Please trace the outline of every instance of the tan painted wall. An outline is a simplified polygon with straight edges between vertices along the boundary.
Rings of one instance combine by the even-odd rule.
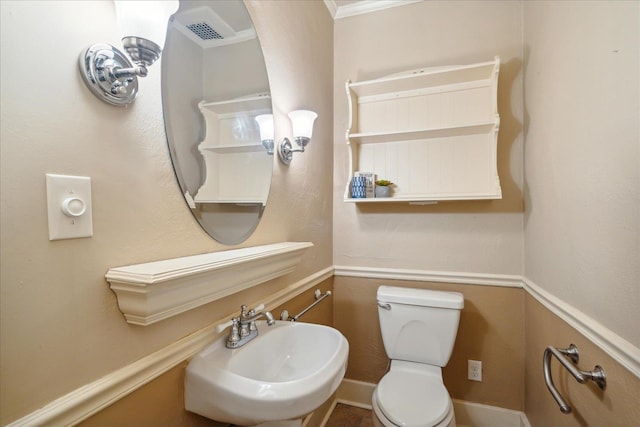
[[[62,395],[157,350],[227,314],[241,303],[259,299],[332,263],[332,228],[335,264],[513,274],[525,272],[532,280],[638,345],[638,235],[638,82],[638,2],[425,2],[335,21],[335,44],[330,17],[321,1],[250,1],[248,5],[262,41],[272,86],[279,137],[291,134],[286,111],[309,107],[320,113],[307,154],[297,156],[289,169],[275,163],[270,201],[260,226],[245,246],[288,240],[310,240],[316,244],[293,274],[146,328],[126,325],[103,275],[108,267],[226,249],[203,234],[184,205],[174,179],[162,129],[159,64],[152,67],[135,104],[125,110],[102,104],[86,90],[76,70],[77,55],[90,43],[103,42],[119,45],[111,2],[1,2],[0,96],[2,101],[0,145],[0,280],[0,425],[16,419]],[[410,68],[447,63],[485,61],[497,53],[502,57],[499,104],[502,123],[499,144],[499,169],[505,198],[499,202],[449,203],[432,206],[359,207],[341,202],[347,170],[344,137],[346,117],[345,79],[367,79]],[[630,425],[637,419],[638,380],[518,289],[409,282],[400,284],[463,291],[466,305],[454,354],[444,377],[453,397],[517,409],[524,406],[533,425]],[[379,281],[337,277],[335,293],[335,324],[352,343],[348,378],[376,382],[388,363],[376,332],[375,289]],[[94,238],[48,242],[43,174],[49,172],[93,177]],[[584,368],[601,362],[609,374],[610,386],[603,396],[568,380],[566,386],[578,416],[562,416],[541,382],[541,349],[550,344],[561,346],[574,341],[582,351]],[[180,406],[181,365],[103,413],[103,420],[119,420],[141,401],[162,398],[177,425],[199,425]],[[483,359],[485,382],[477,384],[464,380],[467,358]],[[526,180],[522,179],[522,126],[527,117]],[[336,147],[333,201],[331,193],[332,136]],[[155,409],[140,414],[152,426]],[[525,201],[524,239],[522,233],[522,197]],[[527,96],[523,113],[523,66]],[[56,49],[40,49],[44,40]]]
[[[640,198],[640,3],[623,1],[589,2],[525,2],[524,15],[526,143],[525,148],[525,276],[537,285],[584,313],[636,347],[640,345]],[[528,296],[525,310],[526,338],[525,379],[526,413],[533,426],[622,426],[639,425],[640,380],[564,322]],[[604,394],[592,384],[580,385],[554,361],[554,378],[563,395],[575,409],[571,415],[562,415],[542,381],[542,355],[546,346],[566,347],[574,342],[581,351],[579,367],[590,370],[597,364],[602,364],[609,378]]]
[[[640,346],[640,175],[640,1],[544,2],[525,2],[525,107],[528,119],[526,130],[525,175],[527,194],[525,217],[525,276],[544,289],[580,310],[634,345]]]
[[[636,377],[578,332],[545,308],[532,297],[528,295],[525,299],[526,348],[525,369],[525,400],[526,414],[532,426],[594,426],[621,427],[636,426],[640,417],[640,379]],[[607,376],[607,386],[603,392],[592,382],[581,386],[554,358],[552,362],[552,376],[555,384],[563,397],[573,408],[572,413],[567,415],[561,413],[558,406],[546,388],[542,373],[542,357],[546,346],[567,347],[573,342],[581,352],[578,367],[583,370],[591,370],[596,365],[601,365]]]
[[[513,1],[426,1],[335,21],[334,57],[335,153],[334,178],[334,261],[336,265],[400,268],[479,273],[522,274],[522,120],[522,3]],[[402,203],[359,205],[342,201],[348,176],[348,154],[345,136],[348,124],[348,106],[344,86],[347,80],[357,81],[377,78],[393,73],[431,66],[474,63],[492,60],[498,54],[501,58],[498,107],[501,119],[498,143],[498,168],[504,198],[498,201],[447,202],[429,206],[411,206]]]
[[[289,169],[276,162],[269,202],[260,226],[243,247],[283,241],[311,241],[315,244],[292,274],[148,327],[127,325],[103,276],[109,267],[229,249],[207,237],[190,215],[176,184],[164,136],[160,96],[160,64],[154,64],[141,84],[139,99],[128,108],[116,108],[98,101],[85,87],[77,70],[78,54],[91,43],[119,44],[112,1],[45,1],[37,2],[1,1],[1,115],[1,253],[0,324],[1,340],[0,425],[15,420],[67,393],[162,348],[232,312],[243,302],[251,303],[332,264],[332,202],[331,195],[332,141],[332,20],[322,2],[249,2],[263,46],[272,85],[278,136],[290,135],[290,124],[285,112],[305,107],[318,112],[313,141],[304,155],[298,155]],[[45,172],[92,177],[94,234],[93,238],[49,242],[47,228]]]
[[[350,344],[349,362],[346,378],[373,383],[377,383],[386,371],[388,363],[380,333],[376,300],[377,287],[383,284],[387,285],[461,292],[465,300],[455,345],[451,359],[443,371],[445,385],[453,398],[518,410],[522,410],[524,401],[523,366],[524,353],[523,290],[518,288],[368,279],[335,276],[334,280],[335,296],[335,325],[347,338]],[[481,360],[483,364],[483,382],[467,381],[467,359]]]
[[[189,412],[184,409],[184,376],[187,362],[181,364],[78,425],[85,427],[166,427],[170,426],[191,427],[209,426],[216,427],[226,427],[229,423],[219,423]],[[272,311],[278,319],[281,311],[286,308],[292,317],[314,301],[314,291],[317,287],[323,292],[333,289],[333,279],[327,279],[322,283],[296,297]],[[298,321],[329,325],[333,325],[333,298],[329,297],[302,317]]]

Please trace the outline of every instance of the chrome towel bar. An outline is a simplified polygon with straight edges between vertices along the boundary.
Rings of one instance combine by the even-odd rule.
[[[592,371],[583,371],[574,366],[579,360],[579,350],[574,344],[570,344],[569,348],[564,349],[560,349],[550,346],[545,349],[543,359],[543,368],[545,383],[552,396],[559,406],[562,413],[567,414],[571,413],[572,409],[570,405],[565,401],[556,388],[553,382],[550,365],[551,363],[551,356],[554,356],[561,364],[579,383],[583,384],[590,380],[594,381],[602,391],[606,388],[606,376],[602,366],[596,365]]]
[[[280,317],[281,320],[289,320],[293,322],[297,321],[298,319],[326,298],[331,295],[331,291],[326,291],[323,295],[319,289],[314,290],[314,297],[315,301],[310,305],[295,316],[290,318],[287,310],[282,310]]]

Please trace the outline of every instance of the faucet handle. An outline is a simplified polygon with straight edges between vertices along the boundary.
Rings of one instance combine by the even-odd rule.
[[[215,329],[216,331],[216,333],[220,333],[225,329],[228,327],[233,325],[233,320],[229,320],[229,321],[222,323],[218,324]]]
[[[247,306],[243,304],[242,306],[241,304],[241,313],[240,318],[243,319],[250,317],[254,315],[258,312],[264,309],[264,304],[261,304],[254,308],[250,309],[249,310]]]
[[[218,324],[215,329],[217,334],[221,332],[228,327],[231,326],[237,325],[238,321],[239,323],[239,318],[234,318],[226,322]]]

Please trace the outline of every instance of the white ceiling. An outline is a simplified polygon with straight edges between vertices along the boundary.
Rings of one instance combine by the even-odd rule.
[[[323,0],[328,9],[334,19],[339,19],[350,16],[362,14],[393,7],[401,6],[421,1],[424,0]]]

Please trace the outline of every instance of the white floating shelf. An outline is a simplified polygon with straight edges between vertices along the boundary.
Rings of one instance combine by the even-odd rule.
[[[420,139],[481,134],[487,134],[495,129],[495,121],[490,122],[457,126],[449,126],[437,128],[426,129],[406,130],[393,132],[361,133],[353,133],[348,135],[350,141],[362,144],[373,143],[379,143]]]
[[[245,205],[250,206],[259,205],[266,206],[266,200],[251,199],[229,198],[224,198],[206,199],[194,198],[195,203],[201,203],[205,204],[209,203],[224,204],[228,204]]]
[[[233,153],[241,153],[260,152],[264,152],[265,155],[267,155],[266,150],[260,142],[259,144],[245,144],[229,145],[207,146],[199,146],[199,150],[204,150],[222,154]]]
[[[197,105],[201,108],[199,109],[213,112],[219,115],[242,113],[248,113],[265,110],[271,110],[271,96],[267,93],[255,95],[220,101],[212,102],[206,102],[202,101]]]
[[[440,201],[455,200],[487,200],[500,199],[500,196],[493,193],[484,195],[475,193],[471,194],[459,194],[437,194],[432,196],[426,197],[422,195],[407,195],[387,197],[357,198],[344,197],[344,202],[353,203],[386,203],[401,202],[418,205],[435,204]]]
[[[497,94],[500,59],[496,56],[493,61],[464,65],[437,67],[407,71],[373,80],[345,83],[349,114],[346,135],[348,150],[349,179],[345,182],[344,201],[358,203],[408,202],[412,204],[425,204],[448,200],[472,200],[501,199],[501,190],[497,167],[497,145],[500,122],[497,106]],[[376,178],[393,181],[392,198],[352,199],[351,182],[356,173],[372,175]]]
[[[309,242],[285,242],[280,243],[190,256],[127,266],[110,268],[106,274],[106,278],[112,290],[116,293],[120,309],[129,323],[146,326],[281,276],[292,272],[300,260],[305,250],[314,245]]]
[[[359,97],[363,97],[383,94],[413,91],[419,88],[436,88],[441,91],[443,87],[451,85],[467,84],[474,81],[483,81],[490,80],[494,71],[495,65],[495,61],[481,63],[461,66],[449,66],[437,67],[408,71],[373,80],[350,83],[350,89]]]

